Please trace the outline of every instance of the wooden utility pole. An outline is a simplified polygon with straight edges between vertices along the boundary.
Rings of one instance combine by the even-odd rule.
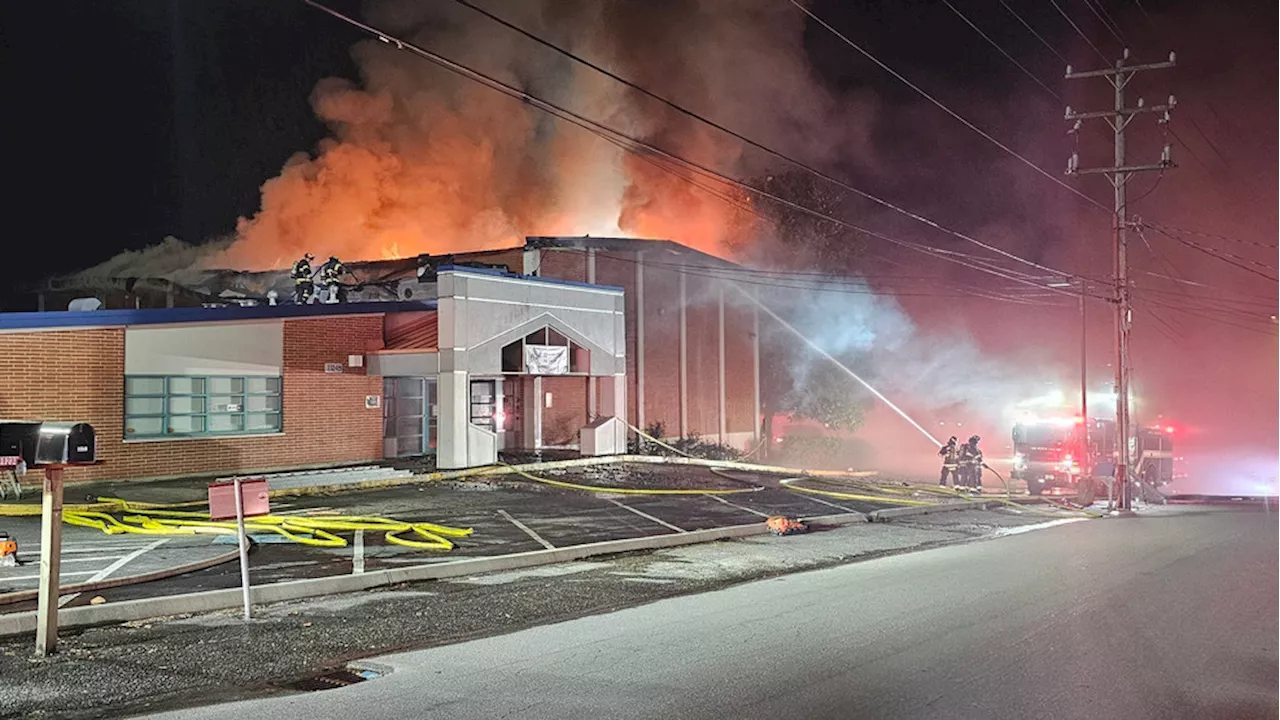
[[[63,467],[46,467],[43,487],[40,568],[37,614],[36,655],[42,657],[52,654],[56,651],[58,631],[58,602],[60,594],[60,564],[62,529],[63,495]]]
[[[1114,106],[1112,110],[1077,112],[1067,106],[1065,120],[1075,122],[1070,132],[1077,133],[1083,120],[1104,119],[1114,131],[1114,164],[1108,167],[1080,168],[1078,154],[1073,153],[1068,164],[1067,175],[1103,174],[1113,184],[1114,194],[1113,242],[1115,273],[1116,381],[1116,414],[1117,450],[1114,487],[1119,489],[1119,505],[1121,509],[1130,509],[1128,473],[1130,464],[1129,345],[1132,314],[1128,270],[1126,229],[1128,225],[1126,187],[1128,181],[1136,172],[1161,171],[1174,167],[1169,144],[1164,145],[1159,161],[1151,164],[1127,165],[1125,134],[1128,124],[1140,113],[1158,113],[1160,124],[1168,123],[1177,100],[1171,95],[1166,104],[1147,106],[1140,98],[1132,108],[1125,105],[1125,91],[1127,84],[1138,72],[1174,68],[1176,63],[1176,56],[1171,51],[1168,61],[1137,65],[1127,65],[1130,52],[1126,49],[1113,68],[1076,73],[1069,65],[1064,76],[1068,79],[1105,78],[1114,88]]]

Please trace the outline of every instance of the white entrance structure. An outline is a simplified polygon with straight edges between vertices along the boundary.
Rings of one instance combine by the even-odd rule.
[[[611,454],[626,451],[625,317],[624,296],[621,288],[542,279],[472,268],[442,267],[437,274],[437,309],[433,317],[404,318],[387,315],[388,339],[400,328],[414,341],[369,354],[369,373],[388,377],[386,402],[387,454],[419,454],[403,452],[404,440],[422,445],[424,453],[434,447],[437,468],[453,469],[493,464],[502,448],[542,448],[542,411],[550,400],[542,391],[543,376],[574,375],[599,381],[599,415],[581,430],[580,452],[591,454]]]

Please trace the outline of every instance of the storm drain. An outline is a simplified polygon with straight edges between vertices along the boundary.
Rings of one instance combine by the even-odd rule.
[[[305,692],[311,692],[344,687],[381,677],[380,673],[370,670],[339,669],[322,674],[287,683],[282,686],[288,689]]]

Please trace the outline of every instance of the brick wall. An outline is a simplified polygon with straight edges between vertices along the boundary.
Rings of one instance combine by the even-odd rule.
[[[576,445],[579,441],[579,431],[588,421],[588,377],[543,377],[543,393],[552,393],[552,408],[543,407],[543,432],[542,441],[544,445]],[[538,274],[546,278],[583,282],[587,281],[587,253],[583,251],[562,249],[543,249]]]
[[[0,378],[0,417],[87,421],[96,429],[99,466],[68,470],[67,480],[128,479],[266,471],[293,467],[368,461],[381,457],[381,409],[364,409],[365,395],[381,395],[381,378],[365,376],[363,368],[346,368],[342,375],[325,375],[324,363],[346,363],[348,354],[361,354],[381,343],[382,316],[293,319],[284,324],[283,435],[123,442],[122,433],[124,329],[85,330],[8,334],[0,350],[0,361],[7,370]],[[29,474],[27,479],[38,481],[38,474]]]
[[[624,287],[625,321],[625,361],[626,383],[627,421],[633,425],[637,422],[638,377],[637,372],[637,330],[636,313],[637,303],[635,287],[637,265],[634,253],[612,255],[604,253],[596,253],[596,280],[597,284]]]
[[[644,269],[645,293],[643,312],[645,319],[645,395],[646,423],[651,424],[662,423],[668,437],[680,434],[679,365],[679,275],[672,269],[646,265]]]
[[[68,470],[67,480],[115,477],[110,468],[121,458],[123,375],[123,328],[51,332],[3,334],[0,341],[0,418],[88,422],[94,426],[97,437],[98,458],[107,462],[104,466]],[[25,479],[29,482],[40,482],[40,473],[31,471]]]
[[[552,407],[545,408],[545,397],[541,400],[544,404],[543,411],[543,428],[542,441],[544,446],[577,445],[579,441],[579,431],[587,422],[587,388],[588,378],[580,376],[565,376],[561,377],[543,377],[542,388],[544,395],[549,392],[552,396]]]

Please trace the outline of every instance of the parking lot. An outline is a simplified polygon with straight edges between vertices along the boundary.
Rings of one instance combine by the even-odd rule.
[[[362,531],[336,533],[348,541],[345,548],[322,548],[296,544],[274,534],[254,535],[250,581],[257,584],[571,546],[581,544],[755,523],[774,515],[805,517],[874,510],[891,504],[826,498],[792,491],[779,485],[779,477],[738,471],[714,474],[708,468],[683,466],[605,466],[609,469],[547,472],[548,479],[609,485],[629,490],[681,489],[682,495],[651,495],[565,489],[510,476],[464,481],[437,481],[385,489],[288,498],[273,501],[273,514],[369,516],[473,528],[473,535],[457,539],[453,551],[426,551],[388,543],[382,532]],[[235,550],[234,537],[105,535],[97,530],[69,526],[64,528],[63,585],[138,575],[164,567],[175,567]],[[229,562],[171,578],[63,598],[64,606],[83,605],[99,594],[107,601],[233,587],[239,583],[238,564]],[[39,518],[0,518],[19,543],[22,566],[0,570],[0,593],[33,588],[38,580]],[[31,609],[32,602],[0,604],[0,613]],[[732,494],[711,494],[719,490],[751,490]]]

